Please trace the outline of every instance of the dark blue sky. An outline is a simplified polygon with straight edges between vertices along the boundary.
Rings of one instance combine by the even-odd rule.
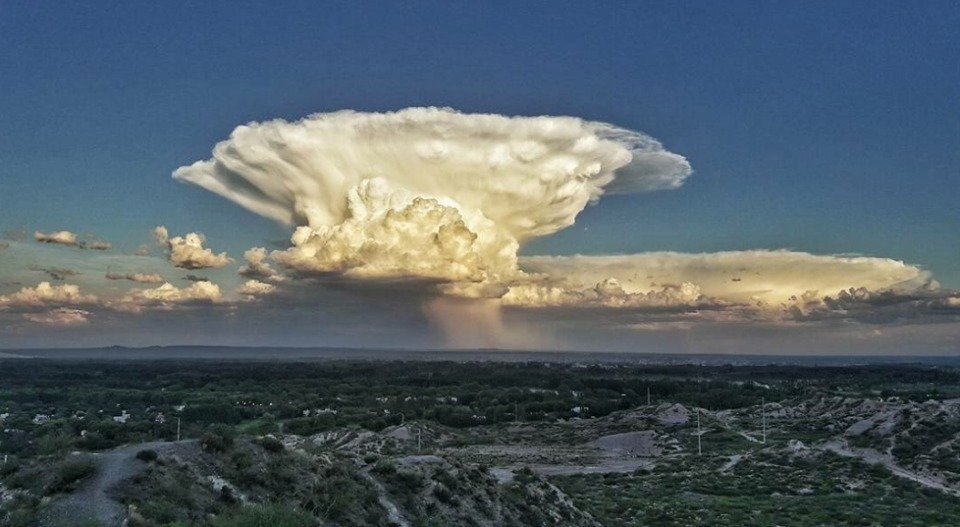
[[[207,192],[171,181],[171,170],[209,155],[212,145],[241,123],[278,117],[294,119],[313,112],[341,109],[388,110],[417,105],[443,105],[470,112],[574,115],[645,131],[690,160],[696,174],[679,190],[609,198],[584,212],[574,227],[524,248],[526,253],[627,252],[658,250],[702,251],[783,247],[819,253],[862,253],[906,260],[930,268],[944,286],[960,288],[960,5],[956,2],[829,2],[427,3],[284,3],[202,2],[178,5],[131,2],[38,3],[6,1],[0,11],[0,228],[90,230],[132,251],[159,222],[178,232],[200,230],[233,255],[267,240],[284,240],[290,232]]]

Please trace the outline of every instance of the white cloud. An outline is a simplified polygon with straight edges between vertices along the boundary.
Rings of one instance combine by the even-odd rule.
[[[161,245],[166,245],[169,239],[169,233],[167,228],[162,225],[157,225],[152,232],[152,234],[156,242]]]
[[[247,263],[240,268],[238,274],[251,279],[264,280],[276,282],[282,281],[286,278],[275,271],[267,261],[268,255],[265,248],[255,247],[246,251],[243,256]]]
[[[118,300],[108,303],[112,307],[121,311],[134,312],[139,312],[146,308],[170,309],[182,304],[214,304],[222,301],[221,291],[218,285],[208,281],[195,282],[188,287],[179,288],[167,282],[156,288],[133,290]]]
[[[28,307],[38,307],[50,305],[79,305],[97,303],[97,296],[83,294],[78,286],[70,284],[58,285],[52,285],[48,282],[42,282],[34,287],[25,287],[10,295],[0,296],[0,309],[4,309]]]
[[[691,171],[687,161],[641,133],[571,117],[510,117],[486,114],[463,114],[449,109],[413,108],[391,113],[340,112],[314,115],[294,123],[278,120],[237,127],[229,139],[216,145],[212,159],[178,169],[173,176],[218,193],[257,213],[298,227],[290,251],[273,254],[276,260],[297,271],[342,274],[351,277],[381,279],[413,278],[466,283],[508,281],[516,272],[516,252],[524,241],[568,227],[587,204],[599,198],[607,188],[622,193],[679,187]]]
[[[252,279],[247,281],[237,289],[237,293],[246,299],[273,293],[276,289],[276,285],[269,284]]]
[[[86,240],[81,240],[75,233],[64,230],[48,233],[44,233],[37,230],[34,234],[34,238],[37,242],[63,245],[86,249],[102,251],[110,250],[113,246],[108,242],[94,238],[88,234]]]
[[[292,269],[322,273],[334,273],[356,278],[421,278],[452,282],[485,282],[516,274],[516,241],[499,233],[488,220],[475,219],[474,225],[486,224],[486,228],[472,231],[459,210],[434,198],[412,197],[391,189],[384,180],[374,179],[363,182],[349,194],[347,217],[337,225],[298,228],[292,238],[294,246],[286,251],[273,252],[273,257],[280,263]]]
[[[814,255],[802,252],[755,250],[691,254],[663,252],[626,255],[584,256],[537,256],[520,258],[520,266],[529,273],[543,275],[560,287],[580,291],[609,278],[615,278],[626,292],[646,294],[685,283],[695,285],[703,296],[724,302],[776,308],[806,297],[821,298],[851,288],[865,288],[871,290],[917,291],[931,286],[931,273],[918,267],[891,259],[856,256]]]
[[[54,326],[71,326],[84,325],[89,323],[88,319],[91,315],[91,312],[79,309],[63,308],[58,308],[49,311],[37,313],[27,313],[22,316],[28,320],[35,323]]]
[[[39,242],[44,243],[50,243],[71,246],[79,246],[79,241],[77,235],[69,231],[59,231],[48,233],[37,231],[34,234],[34,239]]]
[[[687,282],[676,285],[666,285],[643,292],[627,292],[616,278],[608,278],[588,288],[571,288],[555,285],[532,283],[511,286],[508,291],[502,298],[503,305],[527,307],[591,307],[614,308],[645,308],[707,305],[715,302],[704,297],[697,285]]]
[[[167,229],[163,226],[157,226],[154,230],[154,235],[157,241],[166,247],[168,260],[176,267],[186,269],[203,269],[224,267],[233,261],[224,251],[216,255],[212,250],[203,247],[206,238],[200,233],[189,233],[184,236],[169,237]]]

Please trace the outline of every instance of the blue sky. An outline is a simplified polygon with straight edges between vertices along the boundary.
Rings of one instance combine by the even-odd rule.
[[[783,248],[819,254],[855,253],[903,260],[931,271],[943,287],[960,289],[960,36],[960,4],[933,2],[686,2],[524,3],[507,2],[325,3],[207,2],[187,4],[3,2],[0,15],[0,229],[92,231],[128,253],[150,240],[150,229],[164,223],[173,232],[203,231],[214,247],[238,258],[247,247],[286,241],[291,229],[253,214],[209,192],[171,180],[175,168],[209,157],[212,146],[242,123],[345,109],[388,111],[411,106],[450,106],[461,111],[522,115],[570,115],[646,132],[689,160],[695,173],[677,190],[608,197],[583,211],[574,226],[526,245],[522,254],[627,253],[658,251],[704,252]]]

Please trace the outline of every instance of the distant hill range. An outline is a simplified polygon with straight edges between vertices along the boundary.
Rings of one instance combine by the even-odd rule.
[[[364,360],[379,361],[401,360],[408,361],[436,361],[553,362],[594,364],[601,363],[644,364],[762,365],[772,364],[783,365],[830,366],[878,364],[918,364],[948,366],[960,366],[960,356],[908,356],[778,355],[690,354],[626,353],[484,349],[436,349],[430,350],[315,347],[162,346],[140,347],[113,346],[101,348],[13,349],[0,350],[0,359],[113,360],[221,360],[280,361]]]

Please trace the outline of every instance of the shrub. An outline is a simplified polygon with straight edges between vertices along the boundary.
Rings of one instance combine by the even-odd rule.
[[[62,431],[56,433],[44,435],[37,441],[37,450],[42,455],[50,455],[59,453],[64,451],[71,447],[73,443],[72,437]]]
[[[0,463],[0,477],[5,477],[10,475],[18,471],[20,467],[20,462],[16,458],[12,458],[5,463]]]
[[[211,427],[200,439],[201,446],[206,450],[214,452],[224,452],[233,446],[234,434],[233,430],[228,427],[220,425],[216,425]]]
[[[10,512],[5,519],[7,523],[4,525],[8,525],[11,527],[31,527],[36,525],[37,518],[32,510],[18,509]]]
[[[85,459],[74,459],[63,462],[58,468],[55,479],[51,482],[47,489],[48,493],[54,493],[70,489],[75,483],[88,477],[95,473],[96,467],[92,461]]]
[[[154,450],[148,449],[140,450],[136,455],[136,459],[146,462],[152,462],[158,460],[158,453]]]
[[[275,453],[279,453],[284,450],[284,446],[282,442],[274,437],[270,436],[264,436],[259,442],[260,446],[268,452]]]
[[[442,484],[437,484],[433,489],[432,493],[435,498],[439,501],[446,504],[453,504],[457,502],[456,498],[450,490],[446,486]]]
[[[245,506],[234,512],[218,516],[211,524],[212,527],[315,527],[317,523],[316,519],[310,515],[294,507],[279,505],[257,505]]]
[[[391,475],[397,472],[396,466],[394,463],[388,460],[379,460],[374,466],[372,470],[375,474],[383,476]]]

